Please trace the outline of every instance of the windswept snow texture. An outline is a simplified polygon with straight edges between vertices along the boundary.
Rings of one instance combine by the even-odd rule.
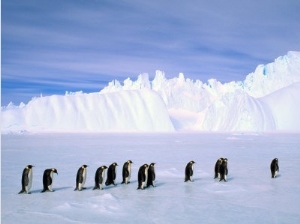
[[[167,79],[162,71],[157,71],[154,79],[150,82],[148,74],[141,74],[135,82],[127,78],[122,85],[118,80],[111,81],[100,93],[92,93],[88,94],[80,93],[63,96],[54,96],[35,98],[26,105],[15,106],[11,104],[2,108],[2,133],[21,132],[37,132],[46,131],[59,132],[63,131],[82,132],[113,132],[117,131],[152,132],[195,131],[219,131],[268,132],[277,131],[300,132],[300,52],[291,52],[286,55],[278,58],[273,63],[258,66],[254,73],[249,74],[244,81],[232,82],[223,84],[213,79],[205,83],[198,80],[194,81],[186,78],[181,72],[177,78]]]
[[[47,97],[43,97],[34,99],[22,107],[9,107],[2,113],[2,130],[20,130],[38,132],[45,131],[62,132],[72,132],[77,131],[81,132],[106,131],[131,131],[166,132],[175,131],[168,115],[167,108],[157,93],[148,89],[143,90],[121,91],[117,93],[99,94],[101,93],[81,94],[75,94],[63,96],[54,95]]]
[[[46,134],[2,135],[2,189],[1,223],[146,223],[300,223],[300,176],[298,172],[300,161],[300,134],[262,134],[258,135],[236,134],[192,134],[182,133],[146,134]],[[94,186],[94,176],[98,166],[107,165],[117,161],[117,186],[105,186],[103,190],[92,190]],[[156,187],[143,190],[137,190],[137,174],[139,167],[145,163],[149,164],[156,162]],[[17,194],[21,189],[21,177],[23,169],[28,164],[34,165],[33,172],[33,186],[30,194]],[[228,182],[220,182],[214,178],[214,165],[219,157],[228,157]],[[54,192],[41,193],[43,172],[46,168],[54,168],[58,169],[58,175],[54,175],[53,186]],[[83,163],[88,165],[87,171],[86,190],[81,191],[74,191],[77,170]],[[121,170],[124,162],[129,159],[133,161],[132,168],[131,183],[127,185],[122,184]],[[190,160],[195,160],[194,182],[184,182],[184,168]],[[270,166],[271,160],[276,157],[279,159],[279,174],[276,179],[271,178]]]

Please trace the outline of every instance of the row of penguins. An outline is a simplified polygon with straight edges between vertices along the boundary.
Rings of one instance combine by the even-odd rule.
[[[116,186],[116,172],[118,164],[114,162],[108,167],[104,165],[100,167],[96,170],[95,177],[95,185],[93,189],[94,190],[98,189],[102,190],[104,183],[106,170],[107,168],[107,177],[105,183],[106,187],[112,184]],[[145,164],[140,167],[138,171],[138,188],[143,190],[148,187],[151,186],[155,187],[155,163],[149,164],[151,165]],[[219,158],[215,164],[214,173],[214,179],[218,178],[220,180],[226,182],[228,173],[228,158]],[[25,193],[30,194],[30,190],[32,185],[32,181],[33,173],[32,171],[33,165],[27,165],[24,169],[22,175],[21,184],[22,182],[22,189],[18,194]],[[45,169],[43,176],[43,189],[41,193],[48,191],[53,192],[52,186],[53,178],[53,173],[59,174],[56,168]],[[75,191],[80,191],[86,188],[84,186],[86,179],[87,173],[87,169],[88,165],[83,165],[77,170],[76,180],[76,184]],[[121,183],[124,184],[129,184],[131,176],[131,165],[133,161],[129,160],[124,163],[122,171],[122,175],[123,179]],[[189,181],[193,182],[194,164],[195,164],[194,160],[187,163],[185,170],[185,182]],[[274,158],[271,163],[270,167],[271,173],[271,178],[276,178],[276,176],[279,171],[278,159]]]

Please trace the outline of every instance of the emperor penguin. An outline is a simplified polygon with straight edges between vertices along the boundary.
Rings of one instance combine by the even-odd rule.
[[[95,188],[94,186],[93,190],[98,189],[102,190],[103,188],[104,181],[105,177],[105,172],[107,168],[108,167],[104,165],[104,166],[99,167],[96,172],[95,175]]]
[[[87,169],[88,165],[83,165],[78,169],[76,179],[76,188],[73,190],[76,191],[76,190],[81,191],[83,189],[87,189],[84,186],[86,180],[87,174]]]
[[[222,160],[219,171],[221,172],[219,172],[220,174],[220,178],[219,182],[220,181],[224,180],[225,182],[227,181],[228,169],[228,160],[229,159],[226,158],[222,159]]]
[[[136,189],[143,189],[141,190],[145,189],[146,185],[147,185],[148,175],[148,166],[149,168],[148,164],[146,164],[142,165],[139,169],[138,174],[138,188]]]
[[[147,186],[148,188],[151,184],[151,186],[155,187],[155,163],[151,163],[148,167],[148,173]]]
[[[215,174],[214,179],[217,178],[221,179],[220,178],[220,168],[223,158],[219,158],[216,163],[215,166],[215,170],[214,168]]]
[[[279,171],[278,158],[274,158],[271,163],[270,167],[271,171],[271,176],[272,178],[276,178],[276,176]]]
[[[192,182],[193,180],[192,181],[194,166],[195,162],[193,161],[191,161],[186,165],[185,170],[185,182],[190,181]]]
[[[111,185],[111,184],[116,185],[115,178],[116,180],[117,168],[118,164],[115,162],[113,163],[108,167],[107,174],[107,178],[105,184],[106,186]]]
[[[24,169],[22,175],[21,183],[22,185],[22,189],[19,193],[19,194],[24,193],[30,194],[29,190],[30,190],[32,185],[33,169],[31,169],[35,166],[31,165],[27,165]]]
[[[123,183],[127,184],[130,183],[131,173],[131,164],[134,163],[130,160],[129,160],[125,162],[123,166],[122,173],[123,180],[121,184],[125,184]]]
[[[44,171],[43,178],[43,190],[40,192],[42,193],[46,191],[49,191],[54,192],[53,188],[52,190],[53,173],[56,173],[58,175],[57,169],[53,168],[49,169],[47,169]]]

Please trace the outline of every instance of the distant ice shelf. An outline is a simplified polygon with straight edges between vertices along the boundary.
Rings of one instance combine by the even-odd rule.
[[[6,107],[2,107],[1,128],[2,133],[39,132],[162,132],[185,131],[247,131],[251,132],[284,131],[300,132],[300,126],[300,52],[291,51],[284,56],[279,57],[272,63],[257,66],[256,70],[248,75],[244,81],[238,81],[223,84],[213,78],[204,83],[199,80],[192,80],[184,77],[183,72],[173,79],[167,79],[163,71],[157,71],[154,79],[150,82],[148,74],[142,74],[134,81],[127,79],[122,82],[114,80],[98,93],[86,93],[80,92],[72,93],[66,92],[65,96],[57,95],[35,98],[28,103],[17,106],[10,104]]]

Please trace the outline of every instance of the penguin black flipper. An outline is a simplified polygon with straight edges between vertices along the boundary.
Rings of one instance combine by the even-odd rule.
[[[116,173],[114,171],[112,174],[112,180],[113,180],[117,179],[116,178]],[[112,184],[117,185],[113,182],[115,181],[112,181]]]
[[[22,182],[21,180],[22,184],[22,190],[17,194],[20,194],[26,192],[25,185],[26,187],[29,183],[29,177],[28,179],[29,170],[25,168],[23,171],[22,176]]]
[[[78,173],[77,171],[76,182],[76,189],[75,187],[74,191],[79,190],[79,186],[78,185],[83,182],[83,169],[79,168]]]
[[[94,186],[93,190],[98,189],[100,189],[100,184],[104,183],[103,182],[103,179],[102,172],[106,172],[104,171],[104,167],[106,168],[106,166],[102,166],[103,167],[99,167],[96,172],[95,175],[95,188]]]
[[[139,172],[138,175],[138,181],[139,179],[138,184],[138,188],[136,189],[143,189],[142,186],[142,182],[146,181],[145,180],[145,176],[144,172]]]
[[[48,188],[48,184],[51,185],[52,183],[52,177],[51,179],[50,175],[48,175],[45,173],[44,172],[43,181],[43,191],[42,189],[41,193],[45,192],[49,190]]]
[[[129,172],[127,168],[128,167],[124,167],[122,173],[123,179],[121,184],[122,184],[126,183],[125,179],[129,176]]]
[[[186,174],[185,181],[186,182],[190,180],[190,176],[194,175],[193,174],[193,170],[189,168],[186,170]]]

